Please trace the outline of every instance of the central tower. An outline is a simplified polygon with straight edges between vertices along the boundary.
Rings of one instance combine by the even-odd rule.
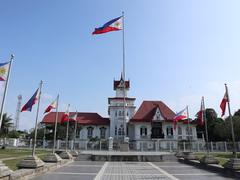
[[[115,139],[122,139],[124,136],[124,132],[126,132],[126,136],[128,136],[128,124],[129,120],[133,117],[135,110],[134,101],[135,103],[135,98],[130,98],[126,95],[129,90],[130,86],[130,81],[125,81],[125,88],[124,85],[124,80],[122,76],[122,74],[120,80],[114,80],[113,84],[113,88],[116,93],[115,97],[112,97],[108,98],[108,102],[109,106],[108,108],[108,112],[110,119],[110,136],[114,138]],[[124,127],[126,127],[126,130],[124,130]],[[125,102],[125,107],[124,105]]]

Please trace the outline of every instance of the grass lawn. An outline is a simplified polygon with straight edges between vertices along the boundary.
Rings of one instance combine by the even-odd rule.
[[[17,169],[16,165],[25,157],[31,155],[32,153],[31,149],[0,149],[0,159],[5,158],[16,158],[14,159],[9,160],[5,160],[2,162],[10,168],[10,169],[15,170]],[[39,158],[43,158],[46,154],[50,152],[51,151],[43,150],[36,150],[36,154],[37,154]]]
[[[215,157],[215,158],[219,160],[219,164],[222,165],[226,163],[229,159],[230,158],[234,157],[233,156],[233,153],[231,152],[211,152],[209,153]],[[199,158],[197,159],[201,159],[206,153],[195,153],[195,155]],[[237,153],[238,157],[240,157],[240,153]]]

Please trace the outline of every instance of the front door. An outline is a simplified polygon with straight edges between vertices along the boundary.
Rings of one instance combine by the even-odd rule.
[[[152,124],[152,131],[151,138],[164,138],[164,135],[162,131],[162,123],[160,122],[155,122],[153,123]]]

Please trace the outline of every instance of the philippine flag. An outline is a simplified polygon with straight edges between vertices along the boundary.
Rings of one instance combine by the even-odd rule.
[[[175,121],[184,120],[182,119],[187,119],[187,108],[184,109],[178,113],[176,115],[174,118]]]
[[[44,113],[44,114],[49,112],[53,109],[56,109],[57,105],[57,99],[53,101],[46,109]]]
[[[121,15],[120,17],[113,19],[106,23],[101,27],[97,28],[96,27],[93,33],[92,31],[92,35],[106,33],[111,31],[115,31],[122,30],[123,25],[122,27],[123,22],[122,24],[122,19],[123,19]]]
[[[70,105],[68,105],[67,110],[66,110],[61,118],[61,123],[63,123],[67,121],[69,121],[69,109]]]
[[[7,63],[0,63],[0,81],[6,81],[8,72],[9,70],[10,62],[5,62]]]
[[[26,111],[31,111],[32,110],[32,106],[39,100],[40,92],[39,87],[34,94],[26,104],[22,107],[21,112]]]

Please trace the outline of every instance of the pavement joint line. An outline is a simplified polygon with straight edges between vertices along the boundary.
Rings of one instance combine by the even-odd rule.
[[[143,176],[162,176],[166,177],[166,175],[164,174],[143,174],[139,173],[135,174],[129,173],[122,173],[124,174],[120,173],[104,173],[103,177],[104,176],[112,176],[110,175],[117,176],[140,176],[138,175]]]
[[[101,180],[102,177],[109,163],[107,162],[104,163],[104,164],[94,179],[95,180]]]
[[[173,180],[179,180],[179,179],[170,174],[164,170],[154,164],[150,162],[148,162],[149,165],[156,169],[160,172],[168,177]]]
[[[198,173],[194,174],[173,174],[171,175],[180,176],[215,176],[218,174],[214,173],[206,173],[200,174],[202,173]]]
[[[68,167],[102,167],[102,165],[68,165]]]
[[[66,172],[53,172],[50,174],[56,174],[69,175],[95,175],[98,173],[80,173]]]

